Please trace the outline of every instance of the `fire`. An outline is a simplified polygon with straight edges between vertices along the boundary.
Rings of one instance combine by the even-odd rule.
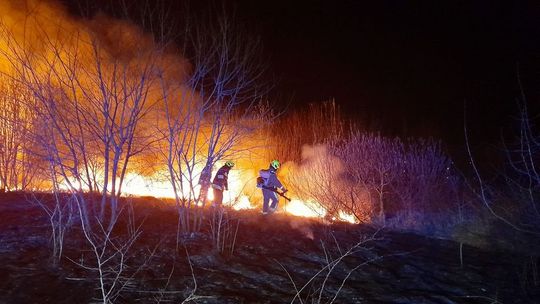
[[[124,195],[147,196],[152,196],[160,198],[174,198],[174,192],[169,181],[146,177],[132,173],[128,173],[123,190]],[[236,210],[254,209],[258,207],[251,202],[248,196],[243,193],[244,188],[247,183],[243,181],[241,172],[236,171],[231,171],[229,178],[229,190],[224,193],[224,199],[223,204]],[[295,198],[284,206],[283,210],[287,213],[296,216],[314,218],[324,218],[328,213],[321,204],[311,200],[305,201]],[[337,217],[332,218],[335,220],[352,223],[359,223],[354,215],[343,211],[339,211]],[[207,200],[212,201],[214,197],[211,189],[207,195]],[[189,193],[185,192],[184,195],[189,198]],[[196,191],[200,191],[200,186],[197,186]]]
[[[233,202],[230,202],[230,207],[231,205],[233,209],[238,210],[251,209],[255,208],[250,202],[248,197],[244,195],[243,195],[239,197],[239,199]]]
[[[170,182],[156,177],[145,177],[141,175],[133,173],[127,174],[125,183],[123,186],[123,195],[146,196],[151,196],[159,198],[174,198],[175,194]],[[249,209],[255,208],[246,195],[242,193],[243,185],[247,184],[242,181],[238,172],[231,172],[229,178],[229,190],[224,193],[223,202],[225,206],[229,206],[236,210]],[[210,188],[206,197],[209,202],[213,201],[214,197],[213,191]],[[185,197],[190,197],[189,190],[184,190],[182,194]],[[194,191],[197,194],[200,190],[200,185],[196,185]],[[188,185],[186,184],[184,189],[189,189]],[[161,174],[155,174],[155,176],[161,176]]]
[[[174,192],[169,182],[153,178],[144,177],[137,174],[132,173],[128,174],[124,188],[124,195],[147,196],[151,196],[163,198],[174,198]],[[237,210],[253,209],[257,208],[243,192],[246,182],[242,182],[241,173],[232,171],[229,177],[229,191],[224,192],[224,205]],[[327,212],[322,205],[314,201],[303,201],[299,199],[293,199],[282,208],[285,212],[295,216],[317,218],[322,218],[326,216]],[[357,223],[357,219],[353,215],[340,210],[338,216],[333,219],[351,223]],[[207,197],[208,201],[213,201],[213,191],[209,190]],[[187,197],[189,193],[184,193]]]
[[[124,186],[123,191],[126,194],[138,196],[152,196],[160,198],[174,198],[174,192],[171,186],[170,182],[154,179],[150,179],[134,173],[129,173],[126,177],[126,181]]]
[[[348,222],[353,224],[357,224],[358,222],[358,221],[354,215],[347,213],[341,210],[338,213],[338,219],[341,221]]]
[[[208,150],[204,141],[192,143],[184,152],[183,157],[193,157],[193,163],[188,162],[190,182],[183,180],[185,167],[174,175],[169,173],[163,159],[157,160],[153,149],[165,151],[167,144],[163,142],[154,144],[153,133],[167,123],[151,100],[162,100],[166,96],[176,96],[170,104],[160,105],[162,111],[176,107],[178,113],[193,111],[203,97],[188,88],[187,84],[173,88],[171,84],[183,81],[191,67],[187,59],[158,52],[149,36],[140,31],[136,26],[120,21],[103,19],[89,20],[79,20],[69,17],[68,11],[58,6],[36,0],[31,0],[24,6],[15,5],[17,1],[0,1],[0,72],[27,85],[25,90],[15,87],[6,104],[17,105],[29,95],[25,105],[34,110],[43,106],[42,113],[54,113],[54,117],[42,114],[48,121],[37,119],[29,114],[21,112],[19,124],[47,139],[45,144],[58,154],[58,158],[69,156],[58,161],[75,172],[69,172],[57,180],[61,189],[92,190],[100,187],[116,191],[121,188],[121,195],[150,196],[161,198],[173,198],[177,196],[194,201],[200,192],[202,186],[195,184],[203,169],[194,164],[203,164],[208,159],[214,159],[200,151]],[[260,191],[255,188],[255,170],[244,170],[236,168],[229,173],[229,190],[224,193],[223,204],[237,210],[259,208],[261,202]],[[117,176],[105,178],[103,171],[112,164],[108,157],[106,167],[102,158],[105,145],[110,145],[110,138],[101,138],[102,131],[114,138],[125,135],[132,125],[138,126],[131,149],[140,150],[140,155],[133,155],[128,162],[128,152],[119,147],[115,165],[120,168],[124,167],[126,174],[122,184]],[[290,202],[282,205],[285,212],[296,216],[321,218],[327,215],[325,208],[315,200],[304,200],[296,197]],[[198,117],[188,115],[184,122],[195,126],[174,134],[197,132],[193,137],[208,138],[215,130],[207,126],[204,115],[196,125],[192,121]],[[100,114],[95,103],[104,100],[102,94],[117,102],[122,114],[111,120],[111,113]],[[70,135],[68,140],[52,145],[61,137],[59,132],[49,132],[47,124],[59,118],[64,119],[57,128]],[[355,216],[340,211],[336,220],[355,222]],[[133,121],[124,117],[133,117],[123,112],[132,109],[134,113],[148,113]],[[81,151],[88,153],[84,161],[90,166],[83,170],[78,158]],[[234,139],[230,142],[237,144],[237,139],[224,128],[221,140],[229,136]],[[152,168],[143,168],[145,173],[136,170],[150,159]],[[206,200],[213,201],[213,192],[209,189]],[[28,58],[28,62],[11,62],[18,58]],[[172,78],[170,82],[153,74],[158,71],[160,76]],[[70,137],[85,139],[85,146]],[[20,123],[34,120],[40,123],[26,125]],[[34,72],[29,79],[21,79],[28,72]],[[74,150],[69,153],[60,150],[69,146]],[[83,124],[79,116],[80,112],[87,116]],[[4,115],[15,111],[5,106]],[[172,160],[173,165],[183,164],[181,160]],[[54,100],[54,111],[47,111]],[[109,180],[107,187],[103,187],[104,180]],[[250,122],[242,122],[247,126],[252,129]],[[262,144],[255,140],[254,148]],[[21,132],[9,129],[14,135]],[[153,77],[158,77],[154,81],[146,82]],[[172,184],[176,184],[176,194]],[[289,173],[282,168],[284,175]],[[242,145],[248,145],[245,140]]]
[[[315,202],[306,202],[296,199],[292,199],[285,207],[285,211],[293,215],[307,217],[324,217],[326,214],[326,210],[319,204]]]

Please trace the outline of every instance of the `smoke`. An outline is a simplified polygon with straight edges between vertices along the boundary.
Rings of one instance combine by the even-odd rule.
[[[285,164],[282,174],[292,190],[313,212],[330,220],[338,219],[351,222],[362,221],[369,221],[369,210],[371,210],[371,199],[370,194],[366,187],[354,181],[350,173],[353,169],[347,166],[360,164],[347,164],[337,156],[338,146],[327,144],[318,144],[316,145],[304,145],[302,149],[302,159],[300,163],[289,162]]]
[[[289,224],[291,228],[296,230],[303,234],[305,237],[309,239],[314,240],[314,233],[309,222],[307,220],[295,219],[297,220],[290,221]]]
[[[200,52],[193,56],[193,64],[170,45],[165,45],[130,21],[111,18],[102,14],[87,18],[73,17],[58,1],[28,0],[0,0],[0,73],[27,90],[27,108],[45,117],[32,126],[33,144],[40,148],[43,162],[48,161],[47,152],[58,151],[57,162],[70,168],[67,175],[82,176],[100,186],[101,179],[126,172],[132,183],[125,186],[137,190],[143,182],[162,185],[170,183],[171,167],[178,168],[178,180],[192,179],[194,183],[208,160],[219,158],[235,160],[254,151],[245,147],[260,146],[259,140],[245,141],[260,125],[260,121],[234,111],[238,104],[249,107],[242,96],[256,82],[243,72],[252,68],[248,63],[252,50],[247,41],[237,44],[238,35],[228,35],[226,43],[218,35],[205,28],[205,24],[193,24],[185,43]],[[254,192],[257,170],[242,170],[233,187]],[[232,60],[224,63],[212,57],[220,52],[215,43],[224,43],[239,50],[226,49]],[[219,125],[213,124],[216,120],[212,107],[218,108],[224,99],[227,114],[219,116]],[[122,171],[106,173],[111,159],[108,155],[112,149],[115,154],[114,163]],[[6,102],[19,103],[22,98],[11,96]],[[211,145],[219,147],[212,156],[207,154]],[[249,167],[247,162],[237,162],[239,167]],[[247,190],[237,181],[251,185]],[[44,149],[56,144],[59,149]],[[216,74],[223,79],[219,81],[212,78]],[[209,89],[213,85],[227,88]],[[128,139],[127,134],[136,134]],[[214,94],[220,90],[220,97]]]
[[[87,37],[88,31],[82,23],[75,20],[67,12],[59,3],[51,1],[29,0],[17,1],[19,0],[9,0],[0,2],[0,23],[2,31],[2,35],[0,35],[0,44],[2,52],[5,56],[2,56],[2,73],[10,72],[9,68],[10,58],[14,56],[13,51],[13,46],[16,45],[25,49],[29,53],[38,55],[41,57],[46,56],[51,50],[47,47],[49,43],[68,48],[73,48],[76,42],[73,40],[74,34]]]
[[[15,82],[24,83],[35,94],[50,93],[57,103],[65,103],[63,115],[70,115],[70,103],[78,102],[86,113],[92,113],[98,109],[100,100],[116,97],[103,96],[100,85],[106,84],[110,92],[116,90],[121,93],[132,94],[137,90],[145,90],[144,97],[148,101],[143,109],[146,113],[138,126],[138,142],[145,146],[155,135],[155,131],[164,122],[159,110],[150,108],[154,107],[166,92],[176,96],[186,96],[196,102],[196,94],[184,84],[189,76],[190,66],[188,60],[156,43],[151,35],[129,21],[113,19],[101,14],[88,19],[80,18],[70,15],[66,8],[56,1],[30,0],[0,0],[0,72]],[[150,164],[156,164],[152,149],[146,149],[139,156],[139,163],[146,163],[136,171],[149,174],[155,170]],[[181,103],[180,97],[171,98],[171,107],[178,108]],[[121,73],[126,74],[125,83],[120,83]],[[27,105],[36,111],[36,105]]]
[[[155,60],[168,77],[183,79],[187,76],[190,68],[189,62],[184,58],[167,50],[161,49],[157,52],[160,46],[155,43],[151,34],[145,32],[138,26],[128,21],[110,18],[102,14],[98,14],[90,19],[79,18],[70,15],[66,8],[56,1],[32,0],[5,0],[0,2],[0,23],[3,33],[0,37],[0,48],[3,53],[9,53],[9,45],[14,43],[25,48],[25,50],[40,57],[47,56],[47,53],[55,51],[50,47],[55,46],[59,49],[76,51],[81,56],[80,60],[90,65],[95,60],[95,56],[128,62],[134,67],[141,66],[140,60]],[[1,72],[9,72],[6,56],[2,56]],[[95,42],[99,43],[101,53],[97,55],[91,47]]]
[[[300,194],[304,194],[302,198],[307,200],[311,195],[310,191],[306,191],[311,188],[323,190],[327,186],[342,182],[344,174],[344,165],[342,161],[331,153],[331,149],[328,145],[322,144],[314,145],[303,145],[301,155],[302,159],[300,163],[290,162],[285,163],[279,175],[288,180],[288,181]]]
[[[288,184],[287,186],[296,197],[303,201],[304,210],[298,210],[306,215],[330,218],[337,216],[338,211],[334,213],[334,209],[338,210],[337,206],[333,205],[333,198],[327,193],[332,193],[331,189],[335,189],[344,183],[344,163],[337,157],[332,155],[332,151],[330,146],[323,144],[318,144],[314,145],[302,145],[301,159],[300,163],[288,162],[284,164],[280,173],[281,178]],[[307,238],[314,240],[314,233],[309,220],[301,220],[290,221],[290,226],[301,233]]]
[[[302,159],[301,166],[306,167],[313,171],[327,170],[331,176],[340,176],[343,172],[344,165],[342,161],[331,153],[331,148],[327,145],[321,144],[311,146],[309,145],[304,145],[302,148]]]
[[[188,60],[157,43],[153,37],[132,22],[110,18],[100,13],[88,19],[71,16],[59,2],[38,0],[0,0],[0,71],[28,87],[42,101],[38,105],[53,112],[48,119],[36,119],[41,122],[34,133],[49,132],[49,123],[63,120],[60,128],[76,140],[67,144],[83,153],[73,153],[60,145],[61,157],[67,158],[67,166],[79,166],[78,154],[84,154],[93,173],[104,171],[104,152],[111,141],[100,134],[109,122],[115,126],[108,136],[119,140],[126,129],[121,126],[138,124],[130,150],[139,151],[128,156],[127,144],[118,149],[117,164],[128,163],[127,172],[135,174],[133,184],[138,185],[140,176],[145,180],[154,179],[155,183],[167,183],[167,139],[168,117],[176,117],[189,112],[196,112],[201,99],[208,98],[197,86],[189,87],[188,80],[193,67]],[[302,160],[298,163],[286,162],[278,174],[298,201],[313,209],[311,216],[336,215],[339,210],[338,205],[351,184],[346,180],[346,167],[328,145],[302,146]],[[266,132],[256,131],[264,119],[236,119],[223,125],[220,142],[214,144],[228,146],[227,138],[232,138],[231,149],[220,155],[222,159],[231,158],[237,162],[231,187],[257,201],[261,201],[260,190],[255,188],[258,169],[268,168]],[[182,129],[187,138],[202,138],[188,144],[190,148],[171,155],[177,159],[176,164],[183,165],[177,157],[185,159],[200,158],[196,160],[204,166],[208,142],[204,138],[209,138],[217,130],[211,126],[212,115],[209,111],[199,122],[197,116],[189,116],[182,122],[188,126]],[[122,113],[134,110],[137,97],[145,102],[139,119],[131,121],[122,114],[115,116],[116,110],[110,108],[110,99]],[[52,134],[42,146],[61,141],[58,134]],[[334,104],[324,113],[336,113]],[[183,145],[181,139],[173,139],[173,145]],[[316,120],[323,121],[322,115],[313,115]],[[235,132],[241,135],[241,141],[233,137]],[[100,113],[103,108],[111,112]],[[341,125],[332,119],[334,126]],[[82,138],[85,145],[77,143]],[[174,130],[173,135],[181,132]],[[49,106],[49,100],[55,103]]]

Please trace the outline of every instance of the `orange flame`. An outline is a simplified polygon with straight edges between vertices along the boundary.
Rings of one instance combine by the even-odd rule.
[[[152,47],[152,40],[147,37],[134,26],[130,24],[117,21],[109,21],[104,19],[84,21],[72,18],[64,8],[49,1],[30,0],[26,1],[26,10],[18,5],[16,0],[0,1],[0,24],[4,30],[12,31],[15,39],[28,48],[29,53],[42,54],[43,60],[50,57],[48,53],[52,51],[38,44],[43,40],[39,33],[47,34],[48,38],[58,41],[54,44],[64,45],[65,50],[82,57],[81,64],[90,61],[95,60],[94,56],[105,56],[124,59],[130,56],[135,57],[129,52],[134,48],[126,47],[136,45],[143,49]],[[127,174],[122,186],[124,195],[147,196],[153,196],[163,198],[174,198],[175,194],[170,182],[166,177],[168,173],[158,166],[157,171],[148,176],[131,171]],[[224,196],[224,204],[237,210],[246,209],[253,209],[260,205],[249,192],[256,192],[255,188],[245,186],[254,184],[253,172],[243,172],[239,170],[232,170],[229,176],[229,189]],[[302,200],[294,196],[292,201],[284,205],[283,211],[296,216],[322,218],[326,216],[327,212],[322,205],[314,200]],[[164,56],[161,65],[169,67],[182,67],[170,72],[180,77],[185,74],[189,66],[184,59]],[[108,54],[95,54],[89,49],[81,49],[79,41],[91,41],[90,34],[99,36],[101,43]],[[0,36],[0,53],[5,54],[10,53],[8,37]],[[192,197],[200,191],[200,185],[191,190],[187,184],[180,195],[187,197]],[[340,211],[336,220],[340,220],[354,223],[356,219],[353,215]],[[0,58],[0,73],[10,73],[10,67],[5,58]],[[91,90],[91,81],[82,76],[82,82],[87,90]],[[76,182],[69,180],[60,186],[65,189],[69,188],[68,184]],[[208,196],[209,201],[213,199],[213,194],[210,190]],[[143,56],[141,60],[148,60],[150,53]],[[84,185],[73,185],[84,190]],[[77,97],[81,92],[75,92],[73,97]],[[170,61],[175,64],[165,64],[164,61]],[[133,60],[133,65],[137,65],[138,61]],[[195,168],[200,174],[201,168]],[[95,175],[100,176],[99,171]],[[29,19],[30,10],[32,14]],[[93,69],[82,69],[89,71]]]
[[[129,173],[125,188],[125,194],[140,196],[152,196],[166,198],[174,198],[174,193],[170,184],[168,181],[161,181],[150,178],[146,178],[140,175]],[[243,189],[246,184],[241,178],[241,174],[233,170],[229,176],[229,190],[224,193],[224,205],[232,208],[235,210],[254,209],[258,207],[250,200],[248,196],[243,193]],[[293,198],[289,203],[285,204],[283,210],[287,213],[295,216],[315,218],[323,218],[328,214],[322,205],[314,201],[303,201],[297,198]],[[358,223],[354,215],[339,210],[338,216],[334,220],[352,223]],[[209,201],[213,201],[213,192],[209,191],[207,198]]]

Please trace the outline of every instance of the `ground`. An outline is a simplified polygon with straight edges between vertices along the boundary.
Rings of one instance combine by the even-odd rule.
[[[117,299],[116,303],[180,303],[195,290],[193,303],[291,303],[301,303],[295,296],[295,288],[300,291],[302,303],[349,303],[540,303],[540,286],[538,280],[538,257],[505,251],[493,251],[460,244],[456,242],[382,230],[363,225],[331,224],[279,214],[264,217],[255,211],[228,212],[231,231],[238,231],[232,252],[232,238],[226,240],[226,252],[220,253],[213,249],[211,240],[205,232],[182,236],[182,243],[176,249],[176,213],[172,205],[148,198],[137,201],[135,211],[137,221],[143,223],[141,235],[132,250],[134,254],[128,263],[134,267],[140,264],[153,248],[157,248],[153,258],[138,273]],[[82,269],[74,263],[83,260],[90,261],[91,255],[77,228],[73,227],[66,235],[64,258],[55,265],[51,258],[49,220],[40,208],[27,202],[26,194],[0,194],[0,303],[94,303],[99,296],[94,273]],[[328,261],[334,261],[345,254],[351,248],[355,249],[337,263],[328,276]]]

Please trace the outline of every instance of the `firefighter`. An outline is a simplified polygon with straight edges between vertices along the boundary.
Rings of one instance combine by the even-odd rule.
[[[288,191],[282,184],[277,177],[276,172],[280,168],[280,163],[277,159],[270,162],[269,170],[260,170],[260,176],[261,184],[259,185],[262,190],[263,196],[263,209],[262,213],[266,214],[275,212],[278,206],[278,196],[276,192],[279,189],[283,195],[285,193]]]
[[[217,171],[212,183],[212,187],[214,199],[213,200],[213,207],[218,207],[222,205],[223,197],[223,191],[228,189],[228,176],[230,169],[234,167],[234,162],[228,161]]]

